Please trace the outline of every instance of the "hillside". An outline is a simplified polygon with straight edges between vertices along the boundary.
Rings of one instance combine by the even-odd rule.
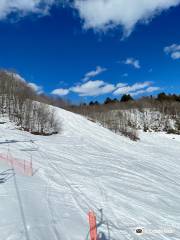
[[[180,136],[162,133],[148,133],[140,132],[140,141],[134,142],[122,136],[117,135],[110,131],[90,121],[79,115],[60,109],[56,109],[59,119],[62,123],[62,133],[50,136],[37,136],[16,129],[15,125],[1,118],[0,130],[1,134],[0,141],[0,153],[17,159],[21,162],[32,160],[34,176],[26,176],[16,168],[15,178],[11,177],[4,183],[0,184],[0,214],[1,240],[71,240],[88,239],[88,225],[87,214],[90,209],[94,210],[98,217],[98,232],[103,232],[102,240],[110,239],[114,240],[133,239],[140,239],[135,233],[136,227],[144,227],[145,233],[142,237],[143,239],[160,240],[170,239],[174,240],[180,238],[179,224],[180,220],[180,158]],[[1,172],[11,168],[5,161],[0,161]],[[100,216],[99,208],[103,210],[103,222]],[[159,230],[159,233],[150,233],[154,230]]]
[[[150,132],[163,132],[176,134],[180,134],[180,96],[173,94],[166,95],[165,93],[161,93],[154,97],[144,97],[137,99],[131,99],[131,95],[123,95],[120,101],[116,99],[107,98],[104,103],[92,102],[88,105],[84,103],[77,106],[70,106],[69,109],[74,112],[83,115],[109,129],[116,133],[126,136],[133,140],[138,140],[139,138],[137,130],[141,130],[145,132],[149,131]],[[125,99],[122,101],[123,97]]]

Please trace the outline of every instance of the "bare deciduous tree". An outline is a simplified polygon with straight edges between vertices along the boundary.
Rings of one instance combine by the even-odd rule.
[[[56,133],[61,129],[56,118],[55,117],[55,111],[46,104],[38,102],[35,102],[35,100],[40,99],[33,89],[23,80],[17,78],[15,74],[5,71],[0,71],[0,110],[1,114],[5,114],[5,113],[9,116],[10,120],[16,122],[18,126],[19,126],[23,129],[33,133],[45,135]]]

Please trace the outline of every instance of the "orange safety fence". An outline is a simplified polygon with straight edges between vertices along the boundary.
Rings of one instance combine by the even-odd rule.
[[[90,232],[90,240],[97,240],[97,231],[96,220],[96,216],[94,212],[93,211],[89,211],[88,216],[89,220]]]
[[[12,167],[16,170],[17,170],[23,174],[28,176],[32,176],[33,174],[32,159],[31,161],[27,161],[14,158],[9,155],[7,155],[0,153],[0,161],[2,161],[9,164]]]

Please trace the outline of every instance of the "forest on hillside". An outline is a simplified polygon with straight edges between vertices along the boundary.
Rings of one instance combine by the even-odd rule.
[[[0,74],[0,113],[2,117],[8,116],[11,122],[15,122],[18,127],[23,130],[28,131],[34,134],[49,135],[60,131],[60,127],[59,123],[56,118],[56,114],[54,110],[47,104],[53,101],[42,95],[38,95],[28,84],[28,83],[21,79],[17,77],[16,73],[6,71],[1,69]]]
[[[133,99],[132,96],[124,94],[120,100],[116,99],[112,99],[108,97],[102,104],[96,101],[91,101],[89,104],[83,103],[77,106],[69,106],[69,110],[87,117],[91,120],[99,123],[103,126],[117,133],[119,133],[129,137],[133,140],[138,140],[138,130],[149,131],[164,131],[168,133],[180,134],[180,95],[172,94],[167,94],[162,92],[155,97],[152,96],[148,97],[143,97],[139,99]]]

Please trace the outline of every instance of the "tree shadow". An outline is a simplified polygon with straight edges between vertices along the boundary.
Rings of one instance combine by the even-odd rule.
[[[20,151],[25,151],[26,152],[31,151],[29,152],[36,151],[38,150],[38,148],[27,148],[25,149],[20,149]]]
[[[106,235],[103,231],[99,231],[98,236],[98,240],[111,240],[110,235],[108,222],[104,220],[103,211],[103,209],[99,209],[100,214],[101,216],[100,215],[100,220],[98,224],[97,222],[97,230],[102,226],[106,226],[107,228],[108,235],[107,233]]]
[[[99,232],[98,236],[98,240],[111,240],[109,239],[108,239],[104,232]]]
[[[1,184],[5,183],[13,177],[14,177],[15,173],[14,173],[13,169],[9,169],[0,173],[0,184]]]
[[[0,142],[0,144],[7,144],[12,143],[16,143],[23,142],[21,143],[27,142],[31,142],[32,144],[32,141],[30,140],[21,140],[23,141],[17,140],[12,140],[14,139],[10,140],[6,140],[2,142]]]
[[[4,144],[15,143],[20,142],[16,140],[7,140],[3,142],[0,142],[0,144]]]

